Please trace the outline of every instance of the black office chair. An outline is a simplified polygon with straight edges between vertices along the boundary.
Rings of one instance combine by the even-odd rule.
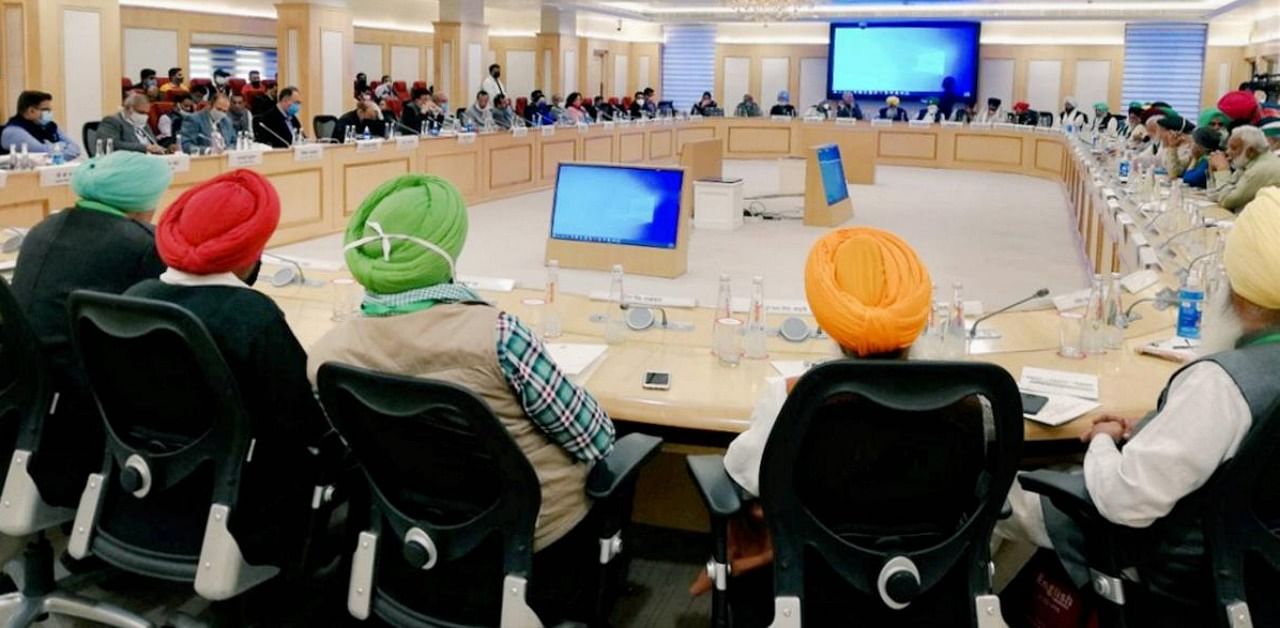
[[[333,495],[333,486],[308,485],[296,475],[277,477],[280,468],[311,470],[320,464],[305,451],[295,453],[262,436],[243,406],[237,382],[204,325],[188,311],[168,303],[77,290],[69,299],[72,332],[107,432],[103,467],[89,476],[76,513],[68,551],[78,559],[92,554],[119,568],[148,577],[193,584],[197,594],[212,601],[231,599],[283,573],[294,574],[305,562],[310,518],[323,516],[325,497]]]
[[[338,122],[338,118],[332,115],[318,115],[313,118],[313,128],[316,140],[321,140],[332,137]]]
[[[397,627],[460,625],[538,626],[542,623],[525,598],[527,589],[539,586],[533,567],[533,535],[542,497],[538,480],[530,463],[486,404],[470,392],[447,383],[379,373],[336,363],[325,363],[318,372],[318,386],[322,402],[367,475],[371,504],[366,531],[360,532],[352,565],[348,609],[355,618],[366,619],[372,614]],[[601,576],[594,609],[587,609],[602,626],[606,623],[617,573],[611,571],[623,565],[620,530],[629,518],[636,472],[658,450],[660,439],[635,433],[618,441],[613,452],[592,469],[586,490],[597,502],[587,520],[599,522]],[[471,582],[466,599],[429,600],[425,594],[440,580]]]
[[[1280,625],[1280,493],[1275,489],[1280,482],[1280,404],[1276,404],[1263,424],[1250,433],[1233,458],[1221,466],[1203,487],[1181,500],[1171,513],[1150,527],[1141,530],[1110,524],[1097,510],[1088,494],[1083,475],[1041,470],[1019,475],[1019,483],[1026,489],[1043,495],[1079,526],[1084,538],[1084,556],[1090,567],[1091,585],[1103,628],[1158,625],[1233,628]],[[1203,559],[1171,561],[1169,551],[1203,544]],[[1173,529],[1195,530],[1188,539],[1172,536]]]
[[[801,378],[777,418],[766,445],[760,471],[760,499],[774,544],[773,627],[844,625],[887,626],[1003,626],[998,598],[991,592],[990,536],[1018,466],[1023,434],[1020,394],[1007,372],[995,365],[866,360],[825,363]],[[689,468],[712,516],[714,551],[707,568],[713,584],[713,626],[742,625],[728,601],[727,520],[743,510],[744,495],[728,476],[718,455],[690,457]]]
[[[1043,127],[1053,127],[1057,118],[1054,113],[1049,111],[1040,111],[1038,114],[1038,126]]]
[[[54,578],[54,551],[43,531],[73,520],[74,509],[48,504],[31,469],[46,438],[83,436],[46,434],[46,418],[56,413],[57,399],[39,342],[5,280],[0,277],[0,436],[3,440],[3,452],[13,451],[10,462],[3,470],[3,489],[0,495],[0,533],[16,538],[27,537],[31,539],[22,556],[22,590],[0,597],[0,613],[8,618],[8,627],[17,628],[29,626],[49,614],[80,618],[123,628],[145,628],[151,625],[141,617],[118,608],[57,590]]]
[[[82,139],[85,152],[90,158],[96,157],[96,142],[98,137],[99,121],[91,121],[84,124],[82,130]]]

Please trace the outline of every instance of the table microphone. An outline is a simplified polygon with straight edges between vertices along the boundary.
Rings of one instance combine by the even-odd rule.
[[[286,144],[287,147],[293,147],[293,142],[286,140],[267,126],[260,120],[255,120],[255,124],[262,129],[278,140]]]
[[[412,135],[417,136],[423,135],[421,129],[415,130],[408,126],[397,120],[396,125],[400,128],[407,131]]]
[[[1011,310],[1014,308],[1033,300],[1046,297],[1051,293],[1048,288],[1041,288],[1032,295],[1015,302],[1007,306],[985,315],[977,319],[972,326],[969,333],[969,339],[975,338],[978,327],[981,323],[993,317]]]
[[[1176,233],[1165,240],[1157,249],[1161,252],[1167,251],[1172,243],[1178,239],[1187,235],[1193,233],[1210,228],[1230,228],[1232,223],[1226,221],[1222,221],[1211,219],[1204,219],[1202,223],[1195,226]]]

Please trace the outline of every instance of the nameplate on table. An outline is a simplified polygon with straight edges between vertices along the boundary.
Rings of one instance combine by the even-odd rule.
[[[992,126],[993,128],[1003,130],[1018,130],[1024,126],[1011,123],[994,123]]]
[[[646,306],[678,308],[697,308],[697,299],[690,297],[680,297],[631,293],[624,296],[624,303]],[[604,291],[595,291],[588,293],[591,301],[609,301],[609,293]]]
[[[1145,246],[1139,249],[1138,254],[1139,265],[1144,268],[1160,268],[1161,266],[1158,256],[1153,249]]]
[[[324,154],[324,144],[317,143],[315,144],[302,144],[294,146],[294,156],[295,162],[307,162],[322,161]]]
[[[1056,309],[1061,312],[1085,307],[1088,303],[1091,296],[1091,289],[1081,290],[1053,297],[1052,301]]]
[[[1136,224],[1133,218],[1127,213],[1121,212],[1117,217],[1117,221],[1121,224],[1127,226],[1132,226]]]
[[[1058,130],[1051,127],[1036,127],[1036,132],[1043,134],[1055,134],[1060,132]]]
[[[623,127],[627,127],[632,125],[632,120],[629,118],[622,118],[617,121],[619,125]]]
[[[1033,393],[1053,395],[1062,395],[1095,401],[1099,399],[1098,377],[1096,375],[1024,366],[1018,385],[1020,390]]]
[[[615,128],[615,121],[605,121],[601,123],[605,130],[610,130]]]
[[[929,127],[933,124],[932,121],[926,120],[910,120],[909,123],[909,127],[916,128],[925,128]]]
[[[191,163],[190,156],[184,153],[176,153],[160,156],[158,158],[165,160],[169,166],[172,173],[181,173],[190,171]]]
[[[876,127],[888,127],[892,126],[893,122],[892,120],[884,119],[875,119],[871,121],[871,126]]]
[[[1133,233],[1130,238],[1132,243],[1137,246],[1141,247],[1145,247],[1149,245],[1148,241],[1144,234],[1140,233]]]
[[[456,279],[457,282],[465,287],[473,290],[508,293],[513,291],[515,286],[515,280],[502,278],[482,277],[459,275]]]
[[[38,167],[39,176],[40,187],[51,187],[68,185],[75,170],[78,168],[79,164],[65,164],[67,165],[47,166]]]
[[[836,118],[835,123],[838,126],[855,126],[857,121],[856,119],[849,117],[843,118]]]
[[[820,124],[826,121],[826,118],[823,116],[805,116],[802,121],[807,124]]]
[[[477,136],[476,132],[464,132],[457,134],[457,141],[459,145],[470,145],[475,143]]]
[[[518,138],[528,137],[528,128],[521,126],[519,127],[512,127],[512,133],[513,137]]]
[[[1027,125],[1013,125],[1017,131],[1025,133],[1032,133],[1039,127],[1035,127]]]
[[[662,118],[662,124],[665,126],[669,126],[673,125],[675,120],[672,117]]]
[[[590,129],[589,125],[584,122],[580,122],[575,125],[579,134],[588,134]]]
[[[368,140],[358,140],[356,143],[356,153],[376,153],[381,151],[383,140],[381,139],[370,139]]]
[[[947,128],[960,128],[965,126],[964,122],[956,121],[948,121],[950,120],[941,122],[942,127]]]
[[[767,314],[794,316],[811,316],[812,313],[806,301],[800,300],[777,300],[765,299],[764,308]],[[747,313],[750,309],[750,299],[742,297],[732,299],[731,308],[734,313]]]
[[[1118,212],[1121,207],[1117,199],[1115,198],[1108,198],[1106,201],[1107,207],[1114,212]]]
[[[698,121],[698,120],[702,120],[704,116],[701,114],[693,114],[689,116],[690,121],[691,120]]]
[[[1103,187],[1102,192],[1103,196],[1107,198],[1118,198],[1118,195],[1114,189],[1109,187]]]
[[[241,168],[260,165],[263,163],[263,151],[257,150],[247,150],[243,151],[230,151],[226,153],[227,165],[230,168]]]
[[[792,117],[785,115],[771,115],[770,118],[773,121],[782,121],[787,122],[791,121]]]
[[[1121,284],[1125,290],[1132,294],[1136,294],[1156,284],[1160,279],[1159,274],[1149,269],[1143,269],[1130,274],[1121,279]]]
[[[396,151],[405,152],[413,151],[418,148],[420,141],[419,137],[416,135],[404,135],[395,137]]]
[[[551,125],[545,125],[541,127],[541,137],[550,137],[555,135],[556,131],[555,126]]]
[[[993,123],[989,122],[972,122],[969,124],[970,128],[983,129],[990,129],[993,127]]]
[[[0,170],[0,188],[4,188],[7,184],[8,175],[8,171],[4,170]]]

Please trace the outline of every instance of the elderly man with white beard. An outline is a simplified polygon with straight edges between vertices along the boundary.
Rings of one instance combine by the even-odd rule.
[[[1174,513],[1175,506],[1205,484],[1220,466],[1233,457],[1247,436],[1265,420],[1280,396],[1280,253],[1280,188],[1265,188],[1240,215],[1227,240],[1224,257],[1230,289],[1219,290],[1207,313],[1200,359],[1175,372],[1161,396],[1157,411],[1143,419],[1105,414],[1095,420],[1089,433],[1081,438],[1089,444],[1082,471],[1087,489],[1100,514],[1114,524],[1147,531],[1162,549],[1159,556],[1162,567],[1171,566],[1179,576],[1170,578],[1168,587],[1194,596],[1204,561],[1203,541],[1194,532],[1199,522],[1185,520],[1183,508]],[[1027,544],[1055,550],[1074,582],[1083,588],[1090,580],[1082,558],[1082,538],[1074,524],[1048,501],[1015,485],[1009,496],[1014,515],[997,525],[993,544],[1003,556],[1017,556],[1016,548]],[[1006,562],[996,561],[1003,578],[1021,566],[1015,557]]]
[[[1280,158],[1271,152],[1266,138],[1261,129],[1251,126],[1241,126],[1233,130],[1228,141],[1226,154],[1216,153],[1210,157],[1210,168],[1212,172],[1209,187],[1209,198],[1228,210],[1237,211],[1252,201],[1261,189],[1271,186],[1280,186]]]

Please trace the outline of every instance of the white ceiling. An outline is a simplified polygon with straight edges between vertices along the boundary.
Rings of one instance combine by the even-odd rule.
[[[816,0],[802,19],[816,21],[904,18],[941,18],[999,20],[1179,20],[1256,21],[1280,16],[1280,0],[911,0]],[[717,22],[746,21],[745,17],[729,9],[722,0],[485,0],[486,21],[495,31],[536,31],[542,4],[576,9],[581,13],[654,22],[712,21]],[[424,31],[439,17],[438,0],[321,0],[350,7],[359,25]],[[276,0],[123,0],[120,4],[207,12],[274,17]]]

